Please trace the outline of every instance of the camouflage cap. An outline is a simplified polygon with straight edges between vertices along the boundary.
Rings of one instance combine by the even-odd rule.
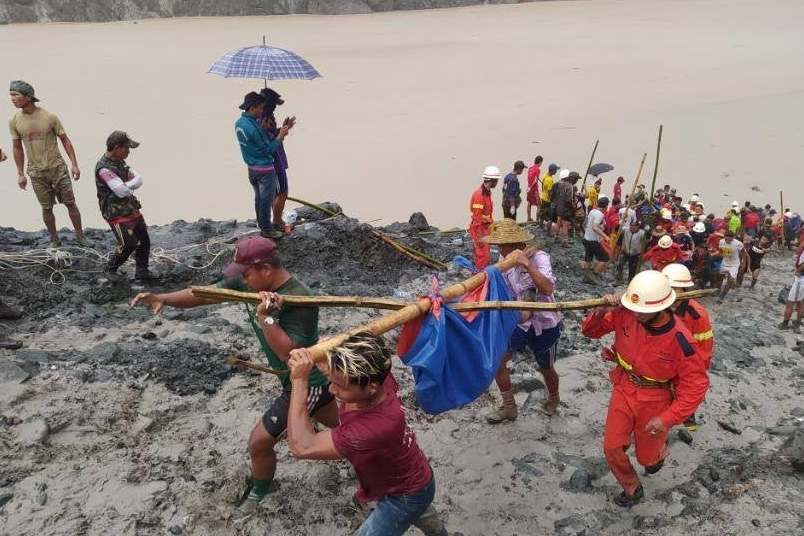
[[[33,102],[39,102],[39,99],[35,97],[35,91],[33,86],[24,81],[20,80],[10,81],[9,91],[19,93],[29,98]]]

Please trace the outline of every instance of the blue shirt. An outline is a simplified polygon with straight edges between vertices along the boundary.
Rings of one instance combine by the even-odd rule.
[[[504,180],[503,189],[503,194],[505,197],[509,197],[513,198],[519,196],[521,192],[521,187],[518,179],[516,175],[512,172],[505,176]]]
[[[242,157],[247,166],[271,166],[274,162],[273,154],[282,143],[277,139],[269,140],[260,127],[256,119],[244,112],[237,120],[235,124],[235,131],[238,142],[240,146]]]

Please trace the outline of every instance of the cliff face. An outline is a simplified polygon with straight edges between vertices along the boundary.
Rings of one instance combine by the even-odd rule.
[[[0,0],[0,23],[61,22],[100,22],[160,17],[224,16],[302,14],[353,14],[386,11],[454,7],[482,4],[518,3],[533,0]]]

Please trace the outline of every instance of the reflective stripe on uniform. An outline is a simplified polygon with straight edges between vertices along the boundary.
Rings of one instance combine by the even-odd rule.
[[[616,352],[616,356],[619,367],[620,366],[625,370],[632,373],[636,376],[636,374],[632,372],[633,366],[624,359],[619,352]],[[661,383],[667,383],[669,380],[660,380],[652,378],[645,376],[637,376],[642,379],[646,380],[650,382]]]
[[[482,209],[486,206],[482,204],[473,204],[472,207],[472,209]]]
[[[694,339],[699,342],[700,342],[713,338],[713,331],[711,330],[707,330],[709,331],[693,334]]]

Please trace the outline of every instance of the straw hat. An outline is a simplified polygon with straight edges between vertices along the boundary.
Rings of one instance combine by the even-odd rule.
[[[518,226],[514,220],[507,218],[501,220],[492,224],[490,228],[490,234],[482,239],[485,243],[498,245],[509,244],[527,243],[534,239],[534,236],[522,227]]]

